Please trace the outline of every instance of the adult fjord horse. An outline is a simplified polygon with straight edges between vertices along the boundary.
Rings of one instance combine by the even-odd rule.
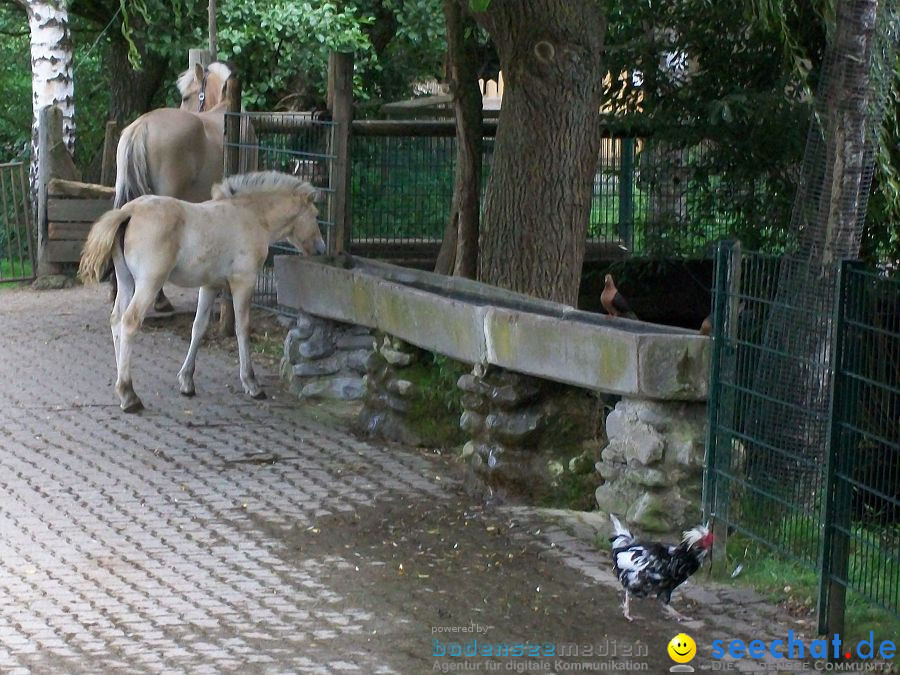
[[[213,185],[222,179],[224,148],[224,116],[229,104],[230,85],[235,77],[230,67],[222,62],[214,62],[204,69],[199,64],[179,76],[177,84],[183,98],[180,109],[162,108],[145,113],[123,130],[117,148],[117,166],[114,207],[118,209],[139,196],[151,194],[171,197],[193,202],[200,202],[209,199]],[[171,311],[172,306],[161,291],[156,302],[156,310]]]
[[[190,347],[178,376],[181,394],[192,397],[195,392],[193,377],[197,350],[209,321],[212,305],[218,291],[228,283],[233,300],[240,364],[240,376],[245,392],[255,399],[266,397],[255,377],[250,358],[249,335],[250,298],[270,244],[285,238],[302,253],[323,253],[326,247],[317,223],[316,191],[310,184],[293,176],[272,171],[233,175],[212,189],[213,199],[198,204],[161,196],[143,196],[105,214],[92,226],[82,254],[79,275],[85,282],[97,281],[113,260],[118,288],[110,318],[117,368],[116,390],[124,412],[136,412],[143,407],[133,388],[130,367],[133,339],[160,288],[167,281],[183,287],[200,288]]]

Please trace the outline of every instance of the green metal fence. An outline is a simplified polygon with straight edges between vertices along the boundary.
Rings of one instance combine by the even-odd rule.
[[[330,185],[332,166],[335,156],[332,150],[332,132],[335,126],[331,121],[318,119],[307,113],[228,113],[226,118],[240,120],[239,140],[226,140],[226,154],[234,156],[234,161],[226,161],[226,166],[232,166],[239,172],[274,170],[298,176],[308,181],[318,189],[319,226],[327,242],[333,235],[333,221],[331,215],[333,191]],[[277,305],[273,263],[274,256],[280,254],[295,254],[296,250],[285,241],[271,246],[265,265],[257,279],[257,286],[250,302],[255,306],[276,312],[293,312]]]
[[[724,245],[717,252],[713,322],[714,326],[704,507],[720,532],[743,535],[820,574],[821,581],[819,605],[821,629],[840,630],[846,588],[897,615],[900,611],[900,387],[900,282],[847,264],[816,267],[803,260],[763,255]],[[816,282],[815,294],[785,294],[785,283],[792,278]]]
[[[602,140],[595,174],[587,235],[590,251],[602,258],[619,258],[630,255],[660,257],[708,255],[711,244],[733,233],[737,226],[756,216],[745,205],[762,200],[763,187],[741,179],[739,186],[715,169],[716,145],[708,140],[685,148],[654,139],[607,133]],[[437,253],[452,203],[456,152],[454,123],[437,121],[413,123],[368,120],[352,123],[349,147],[350,174],[348,247],[369,255],[403,257],[403,251],[413,251],[412,257]],[[334,157],[330,143],[334,126],[332,122],[314,120],[306,113],[242,113],[241,142],[227,142],[226,151],[241,152],[240,171],[266,167],[295,173],[304,172],[331,197],[327,180]],[[494,127],[486,124],[482,160],[483,192],[488,184],[494,147]],[[256,131],[256,138],[244,132],[247,120]],[[332,225],[326,217],[321,224],[329,235]]]
[[[28,188],[27,169],[21,162],[0,164],[0,282],[24,281],[33,279],[35,263],[34,256],[33,224],[31,220],[30,198]]]
[[[602,140],[594,181],[587,241],[615,254],[664,256],[706,254],[711,243],[731,233],[738,221],[734,193],[749,189],[745,184],[738,189],[703,168],[714,146],[706,142],[685,149],[643,139],[607,136]],[[407,135],[365,133],[351,135],[351,242],[389,244],[440,243],[452,201],[455,161],[455,139],[451,134]],[[494,138],[484,137],[482,164],[483,190],[490,174]]]
[[[853,590],[895,614],[900,613],[900,282],[846,263],[842,266],[841,281],[835,310],[834,381],[830,442],[827,464],[827,492],[822,560],[822,586],[820,592],[831,615],[828,622],[833,628],[841,623],[845,589]]]

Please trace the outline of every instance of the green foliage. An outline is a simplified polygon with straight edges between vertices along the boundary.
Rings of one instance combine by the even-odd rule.
[[[360,110],[364,114],[377,111],[377,106],[383,103],[411,97],[414,93],[413,83],[432,78],[441,79],[446,46],[444,18],[440,0],[381,0],[384,7],[393,13],[396,21],[396,32],[392,39],[378,56],[377,67],[366,74],[369,79],[368,104]],[[372,11],[372,6],[379,4],[379,0],[357,0],[363,11]]]
[[[819,576],[815,571],[795,561],[773,554],[769,549],[740,535],[731,535],[727,541],[726,560],[715,570],[719,580],[743,586],[750,586],[763,593],[773,602],[786,603],[791,609],[811,612],[815,610],[818,592]],[[867,637],[870,630],[877,635],[896,635],[900,629],[900,620],[889,612],[876,607],[868,599],[850,589],[847,593],[845,623],[848,641],[853,642]],[[866,573],[874,575],[871,588],[891,588],[897,582],[890,574],[892,569],[889,565],[873,570],[870,561]],[[851,552],[850,569],[852,578],[865,565],[870,553],[857,544]],[[734,580],[731,576],[732,572],[740,564],[742,570]],[[857,529],[856,534],[864,539],[864,531]]]
[[[236,62],[242,75],[245,103],[249,109],[309,109],[323,106],[327,87],[327,60],[330,51],[352,52],[355,56],[354,93],[358,104],[372,109],[391,99],[410,95],[413,82],[440,74],[443,52],[443,18],[439,1],[359,0],[344,3],[250,0],[246,2],[222,4],[218,15],[220,52]],[[379,44],[373,44],[376,31],[388,32],[378,37]],[[377,24],[388,21],[393,31]]]
[[[138,71],[142,66],[141,52],[145,50],[168,58],[177,56],[179,61],[184,61],[187,40],[192,44],[201,40],[199,27],[205,25],[207,18],[206,3],[199,3],[188,0],[119,0],[118,15],[120,19],[120,31],[128,46],[128,57],[132,66]],[[159,25],[165,25],[168,29],[160,32]],[[115,24],[117,18],[112,16],[111,21]]]
[[[458,424],[462,410],[459,388],[455,385],[460,376],[469,370],[467,366],[441,355],[428,352],[422,360],[402,370],[402,377],[415,385],[417,393],[412,402],[412,406],[406,419],[426,446],[437,447],[449,447],[463,444],[465,437]]]
[[[879,150],[876,156],[876,166],[867,219],[867,226],[864,231],[860,257],[868,262],[887,262],[896,270],[900,265],[900,117],[897,112],[900,108],[900,50],[896,55],[887,105],[888,114],[879,130]]]
[[[612,80],[606,95],[630,111],[629,119],[650,128],[654,141],[688,149],[703,141],[714,145],[715,151],[699,155],[690,162],[692,191],[697,190],[698,206],[710,209],[699,217],[711,224],[724,212],[731,218],[733,233],[751,247],[775,252],[784,250],[799,167],[802,160],[812,96],[816,90],[828,31],[834,22],[833,1],[819,0],[807,3],[789,3],[778,0],[688,0],[676,3],[631,2],[627,0],[606,0],[608,14],[607,63],[611,73],[641,71],[641,87],[628,77]],[[876,171],[876,184],[863,253],[872,258],[897,260],[899,195],[896,114],[889,113],[882,128],[883,141]],[[661,65],[681,54],[690,56],[689,75],[680,78]],[[727,195],[718,188],[722,185],[733,186]],[[896,86],[891,111],[897,111]]]
[[[332,2],[315,3],[286,0],[250,0],[238,3],[225,3],[220,7],[219,26],[219,49],[236,62],[243,77],[244,104],[250,109],[271,109],[290,106],[290,97],[300,98],[303,107],[320,98],[325,89],[328,54],[332,51],[359,52],[361,68],[371,67],[369,52],[370,45],[363,28],[371,22],[371,18],[359,15],[354,5],[342,3],[341,10]]]
[[[646,2],[632,3],[613,0],[609,3],[610,17],[608,65],[613,73],[631,72],[635,65],[640,71],[639,88],[630,76],[612,80],[607,92],[610,99],[623,101],[634,119],[652,130],[654,143],[665,147],[688,149],[703,143],[708,151],[694,152],[685,159],[693,201],[691,220],[716,225],[719,218],[727,217],[733,233],[757,247],[778,247],[789,222],[796,167],[802,156],[808,108],[801,95],[808,87],[796,68],[795,52],[786,48],[778,29],[747,16],[748,6],[743,0],[725,0],[715,3],[697,0],[659,5]],[[691,55],[686,76],[660,66],[684,54]]]
[[[2,34],[0,41],[0,89],[3,93],[3,103],[0,107],[0,162],[23,158],[27,155],[31,134],[31,87],[29,39],[27,20],[23,12],[11,8],[7,5],[0,4],[0,30]]]

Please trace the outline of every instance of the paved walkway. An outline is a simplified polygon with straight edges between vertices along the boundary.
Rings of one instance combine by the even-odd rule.
[[[662,619],[651,602],[638,611],[645,619],[636,627],[623,621],[607,555],[526,508],[485,509],[465,499],[445,462],[414,451],[371,444],[323,423],[281,391],[272,373],[260,373],[271,397],[259,403],[242,396],[233,354],[201,349],[196,378],[198,397],[189,400],[178,395],[175,377],[187,344],[161,328],[142,333],[135,353],[134,381],[147,409],[139,415],[122,415],[113,392],[114,366],[103,288],[42,292],[0,291],[0,673],[323,672],[422,673],[470,666],[470,671],[567,672],[580,664],[646,664],[648,672],[666,672],[671,664],[664,647],[682,629],[694,635],[707,669],[712,638],[786,636],[775,610],[744,593],[693,587],[693,609],[681,598],[678,607],[702,620],[683,626]],[[562,661],[547,657],[458,658],[438,652],[474,638],[493,646],[529,641],[569,653]],[[471,626],[486,631],[479,634],[444,632]],[[176,304],[188,308],[191,296],[174,293]],[[593,651],[573,654],[571,645],[592,646]]]

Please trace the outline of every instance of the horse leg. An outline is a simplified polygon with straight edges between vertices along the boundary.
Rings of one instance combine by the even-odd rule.
[[[250,299],[255,279],[248,282],[231,280],[230,284],[234,307],[235,319],[235,330],[238,344],[240,365],[240,377],[245,393],[255,399],[262,399],[266,397],[265,393],[257,382],[250,358],[249,329]]]
[[[143,404],[134,391],[130,370],[130,362],[134,339],[148,310],[151,306],[157,291],[162,286],[162,279],[151,281],[143,279],[136,281],[135,291],[120,320],[120,333],[117,366],[117,380],[115,389],[120,398],[120,406],[125,413],[137,412],[143,408]]]
[[[208,325],[214,301],[217,294],[217,289],[210,287],[202,287],[199,292],[197,310],[193,324],[190,345],[186,358],[178,374],[181,395],[193,396],[195,392],[193,377],[195,369],[195,360],[200,343]]]
[[[110,322],[116,359],[118,365],[121,327],[121,320],[134,294],[134,280],[127,267],[120,249],[116,247],[113,252],[114,271],[110,281],[111,288],[114,292],[113,305],[110,316]]]

